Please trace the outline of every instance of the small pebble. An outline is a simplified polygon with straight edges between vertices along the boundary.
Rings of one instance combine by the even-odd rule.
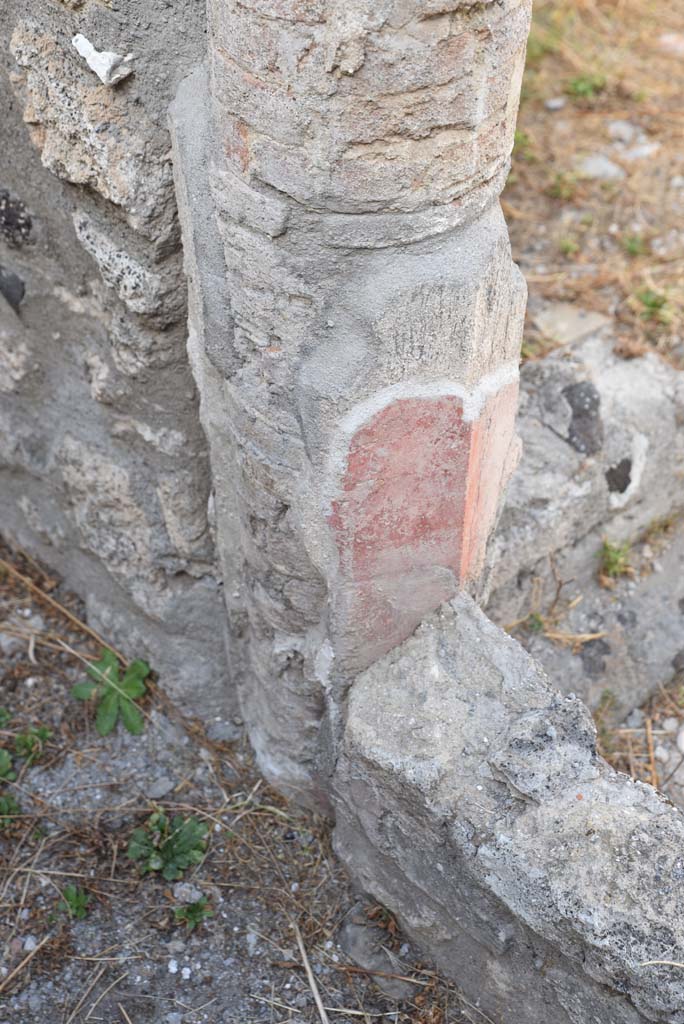
[[[176,959],[171,959],[168,963],[168,972],[171,974],[176,974],[178,970],[178,963]]]
[[[638,130],[636,126],[630,122],[625,120],[613,120],[608,123],[608,133],[612,139],[622,143],[627,144],[633,140]]]
[[[558,111],[564,108],[566,104],[566,97],[561,96],[546,99],[544,104],[547,110],[552,111]]]
[[[682,727],[677,731],[676,742],[677,747],[681,754],[684,754],[684,727]]]
[[[643,727],[645,720],[644,712],[639,708],[635,708],[630,712],[625,721],[626,727],[636,729]]]
[[[174,780],[164,776],[162,776],[153,781],[145,789],[145,795],[151,799],[161,799],[174,789],[176,784]]]
[[[671,734],[675,734],[678,730],[680,724],[680,720],[673,716],[664,719],[661,724],[664,731]]]
[[[200,900],[203,894],[200,889],[188,882],[177,882],[173,888],[173,893],[174,899],[181,903],[187,904],[194,903]]]
[[[29,935],[24,941],[23,946],[24,951],[29,952],[33,951],[37,947],[38,943],[37,939],[33,935]]]
[[[578,168],[581,175],[586,178],[594,180],[613,181],[621,180],[625,178],[625,171],[607,157],[602,154],[597,153],[586,157],[580,161]]]

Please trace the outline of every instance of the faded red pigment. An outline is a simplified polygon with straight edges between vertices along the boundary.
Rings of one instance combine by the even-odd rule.
[[[517,404],[517,383],[512,383],[487,400],[477,420],[464,422],[462,399],[452,395],[398,399],[370,419],[350,440],[341,496],[334,503],[329,522],[335,534],[339,555],[339,579],[333,617],[339,652],[357,668],[373,660],[408,636],[421,619],[481,571],[487,540],[496,518],[499,499],[514,461],[514,423]]]

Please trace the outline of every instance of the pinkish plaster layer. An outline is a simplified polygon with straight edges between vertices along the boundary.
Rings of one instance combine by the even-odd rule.
[[[338,581],[333,600],[333,627],[335,651],[348,669],[362,668],[406,638],[425,615],[446,600],[481,570],[488,537],[495,522],[501,490],[515,464],[517,445],[513,444],[517,389],[515,380],[488,397],[479,416],[471,420],[463,417],[464,400],[455,395],[399,398],[371,417],[351,438],[339,497],[333,503],[328,522],[335,536],[339,558]]]

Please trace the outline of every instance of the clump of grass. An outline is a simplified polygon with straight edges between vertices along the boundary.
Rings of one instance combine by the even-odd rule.
[[[587,100],[594,100],[606,89],[606,79],[604,75],[594,73],[580,75],[570,80],[566,86],[566,93],[573,98]]]
[[[513,155],[527,162],[535,162],[536,156],[533,141],[528,133],[516,128],[514,138]]]
[[[87,916],[91,900],[91,896],[83,889],[79,886],[69,884],[63,887],[62,894],[63,899],[58,904],[57,908],[60,912],[68,914],[68,916],[74,919],[81,920]]]
[[[606,719],[615,704],[615,695],[613,691],[607,688],[603,690],[598,706],[593,715],[594,721],[597,731],[597,745],[599,753],[605,757],[609,757],[614,750],[614,736],[613,731],[607,726]]]
[[[14,742],[16,755],[21,758],[25,759],[26,766],[29,767],[40,759],[44,751],[45,746],[47,742],[52,736],[52,732],[45,726],[39,726],[37,727],[31,727],[24,732],[16,734]]]
[[[639,311],[642,319],[665,325],[670,323],[672,319],[672,311],[669,305],[667,295],[652,288],[645,287],[636,292],[636,298],[643,308]]]
[[[21,809],[14,797],[10,794],[2,794],[0,797],[0,830],[8,829],[13,825],[15,817],[21,814]]]
[[[631,545],[628,541],[621,544],[615,544],[606,539],[602,543],[600,555],[599,574],[599,581],[603,587],[611,588],[615,585],[615,581],[622,577],[634,575],[634,570],[630,562]]]
[[[544,632],[545,626],[545,622],[543,616],[538,612],[531,612],[523,624],[525,628],[532,633],[540,633]]]
[[[204,896],[195,902],[182,906],[174,908],[174,917],[177,923],[186,925],[191,932],[206,919],[214,915],[214,913],[208,905],[207,897]]]
[[[552,339],[542,336],[536,337],[526,338],[523,342],[521,349],[521,362],[533,361],[542,358],[559,346],[558,343]]]
[[[624,235],[621,241],[624,250],[630,257],[636,257],[644,255],[649,252],[649,246],[647,241],[640,234]]]
[[[580,245],[576,239],[571,236],[566,236],[568,237],[561,238],[559,242],[559,249],[562,254],[568,257],[572,257],[578,254],[580,250]]]
[[[16,774],[13,770],[12,759],[10,753],[6,750],[0,748],[0,781],[12,781],[16,780]]]
[[[576,174],[567,172],[557,172],[554,177],[545,190],[547,195],[552,198],[567,202],[573,200],[577,193],[578,179]]]

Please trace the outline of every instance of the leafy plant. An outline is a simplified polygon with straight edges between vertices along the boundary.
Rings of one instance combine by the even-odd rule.
[[[198,901],[182,906],[174,908],[174,916],[176,921],[186,925],[190,931],[207,919],[215,914],[209,907],[207,898],[203,896]]]
[[[207,847],[209,826],[193,817],[174,816],[171,820],[161,810],[152,814],[144,826],[137,828],[132,832],[127,851],[128,858],[138,863],[141,874],[155,871],[159,871],[165,879],[170,881],[180,879],[186,869],[202,860]]]
[[[582,99],[594,99],[606,88],[606,77],[600,74],[587,74],[578,76],[569,81],[566,88],[566,92],[572,97]]]
[[[636,292],[636,297],[643,307],[640,314],[643,319],[653,320],[663,324],[669,323],[672,317],[671,311],[668,305],[668,300],[666,295],[649,287],[645,287]]]
[[[649,250],[648,242],[639,234],[623,236],[622,243],[625,252],[630,256],[635,257],[645,255]]]
[[[531,612],[526,620],[524,624],[528,631],[534,633],[540,633],[544,631],[545,627],[543,616],[538,612]]]
[[[542,336],[536,337],[526,338],[523,342],[521,349],[521,362],[532,361],[543,357],[557,347],[557,343],[552,339]]]
[[[16,774],[12,769],[12,760],[11,756],[7,750],[0,748],[0,780],[5,781],[14,781],[16,778]]]
[[[134,735],[140,735],[144,729],[144,722],[142,714],[135,701],[146,693],[146,687],[144,681],[150,672],[150,667],[144,660],[136,659],[130,663],[121,680],[117,656],[110,649],[102,649],[100,660],[89,665],[86,670],[92,681],[86,680],[75,685],[72,690],[72,695],[79,700],[88,700],[93,699],[97,700],[96,729],[101,736],[105,736],[112,732],[120,718],[126,729]]]
[[[599,581],[605,586],[612,587],[616,579],[623,576],[634,576],[634,570],[630,563],[630,554],[631,546],[628,541],[621,544],[614,544],[604,539],[600,554]]]
[[[8,725],[11,720],[11,714],[5,706],[0,706],[0,729],[4,729]]]
[[[58,910],[69,915],[69,917],[79,920],[83,919],[87,916],[91,897],[86,891],[79,886],[69,884],[63,887],[62,894],[63,898],[58,904]]]
[[[559,242],[559,249],[563,255],[570,257],[577,255],[580,250],[580,246],[576,239],[570,236],[562,238]]]
[[[2,794],[0,797],[0,830],[9,828],[13,822],[14,817],[21,814],[21,809],[14,797],[10,794]]]
[[[557,172],[552,181],[546,188],[546,194],[552,198],[564,201],[571,201],[575,197],[577,190],[577,175],[565,172]]]
[[[39,759],[43,753],[46,742],[52,737],[52,733],[46,726],[40,726],[36,727],[30,727],[27,731],[16,734],[14,739],[15,751],[17,756],[25,759],[26,766],[29,767]]]
[[[534,162],[536,158],[533,142],[529,134],[516,128],[514,138],[513,154],[518,157],[527,162]]]

